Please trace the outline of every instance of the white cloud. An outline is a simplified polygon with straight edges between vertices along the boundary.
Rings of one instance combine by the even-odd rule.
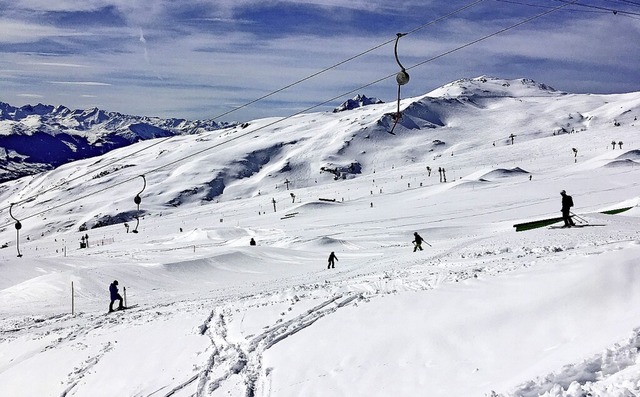
[[[46,66],[54,67],[69,68],[87,68],[90,66],[86,65],[69,63],[55,62],[28,62],[23,64],[27,65]]]
[[[18,94],[17,96],[25,98],[43,98],[43,95],[35,94],[30,94],[25,93],[21,94]]]
[[[49,81],[50,84],[72,85],[89,86],[110,86],[113,84],[99,82],[85,81]]]
[[[50,37],[75,36],[82,36],[89,33],[65,29],[58,28],[44,24],[39,24],[8,19],[0,19],[0,43],[6,43],[10,44],[21,43],[29,43],[37,41],[41,39]]]

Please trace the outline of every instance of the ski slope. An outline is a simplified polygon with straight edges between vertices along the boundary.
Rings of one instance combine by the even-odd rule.
[[[264,119],[226,130],[177,137],[141,152],[149,141],[0,185],[1,203],[19,203],[11,210],[22,224],[18,259],[14,224],[5,208],[0,253],[0,386],[3,396],[374,396],[626,396],[640,394],[640,232],[639,225],[640,141],[640,93],[574,96],[527,80],[505,80],[482,77],[452,83],[424,96],[403,100],[404,115],[393,136],[386,133],[395,104],[376,104],[345,112],[305,114],[288,119]],[[514,223],[559,216],[562,188],[572,195],[582,228],[534,230],[516,233]],[[130,310],[108,314],[108,285],[116,278],[125,289]],[[134,196],[142,190],[139,233],[127,233],[123,223],[136,227]],[[413,253],[412,235],[417,231],[430,244]],[[331,250],[339,257],[335,269],[325,269]],[[618,215],[600,214],[601,210],[634,207]],[[79,249],[80,237],[89,235],[89,248]],[[340,168],[341,178],[319,169]],[[447,183],[440,182],[438,168],[446,169]],[[70,313],[73,282],[75,313]]]

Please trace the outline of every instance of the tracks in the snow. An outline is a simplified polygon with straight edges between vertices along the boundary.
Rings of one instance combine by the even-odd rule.
[[[325,300],[321,303],[286,321],[279,321],[264,328],[262,332],[238,343],[233,343],[228,340],[228,317],[232,317],[231,311],[223,308],[215,308],[200,329],[211,340],[210,355],[206,363],[197,376],[191,379],[188,383],[198,382],[196,396],[210,396],[217,390],[228,387],[244,388],[246,397],[252,397],[263,394],[268,382],[269,371],[263,367],[262,362],[264,352],[278,343],[310,326],[320,319],[335,312],[341,308],[350,305],[362,296],[355,294],[340,294]]]

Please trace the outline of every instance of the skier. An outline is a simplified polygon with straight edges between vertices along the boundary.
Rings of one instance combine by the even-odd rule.
[[[571,208],[574,204],[571,196],[567,195],[565,190],[561,190],[562,202],[562,208],[561,210],[563,219],[565,224],[563,227],[570,227],[575,225],[571,218],[570,211]]]
[[[254,246],[256,245],[256,241],[253,239],[255,238],[251,238],[250,242],[250,246]]]
[[[111,301],[109,307],[109,313],[113,312],[113,304],[116,300],[119,301],[119,305],[117,310],[120,310],[125,308],[123,305],[123,299],[121,295],[119,294],[117,284],[118,286],[118,282],[119,281],[115,280],[109,285],[110,297]]]
[[[327,269],[334,268],[335,268],[335,264],[334,260],[338,260],[338,259],[333,251],[332,251],[328,259],[328,265]]]
[[[423,239],[417,232],[414,232],[414,241],[412,241],[414,244],[414,251],[412,252],[416,252],[419,248],[419,250],[423,250],[423,248],[421,246]]]

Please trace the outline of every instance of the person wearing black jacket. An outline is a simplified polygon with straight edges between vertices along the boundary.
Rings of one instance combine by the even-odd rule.
[[[421,246],[423,239],[417,232],[414,232],[414,239],[413,244],[414,242],[414,248],[413,252],[416,252],[419,248],[419,250],[423,250],[423,248]]]
[[[334,268],[335,268],[335,260],[339,260],[338,259],[334,252],[332,251],[328,259],[328,265],[327,269]]]
[[[109,307],[109,312],[114,312],[113,305],[116,301],[119,301],[118,311],[124,308],[123,303],[123,299],[121,295],[119,294],[118,289],[118,282],[119,281],[115,280],[110,284],[109,288],[110,294],[110,299],[111,299]]]
[[[563,219],[565,223],[563,227],[571,227],[576,225],[571,218],[571,208],[574,204],[571,196],[566,194],[565,190],[561,190],[562,202],[562,206],[561,210]]]

